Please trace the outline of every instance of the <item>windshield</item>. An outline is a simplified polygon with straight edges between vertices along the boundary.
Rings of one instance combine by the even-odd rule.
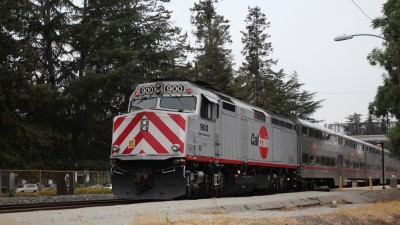
[[[196,97],[192,96],[173,96],[169,97],[161,97],[160,102],[160,107],[170,109],[174,109],[183,111],[184,110],[194,111],[196,108]]]
[[[132,99],[130,107],[129,112],[131,112],[143,109],[148,109],[155,108],[156,104],[156,98],[145,98],[141,99]]]

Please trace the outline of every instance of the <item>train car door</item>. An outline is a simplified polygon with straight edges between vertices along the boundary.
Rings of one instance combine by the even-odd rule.
[[[241,149],[241,153],[243,160],[246,160],[247,162],[248,156],[248,136],[248,121],[247,119],[242,117],[241,120]]]
[[[211,96],[207,96],[202,95],[201,101],[200,115],[200,119],[194,119],[191,121],[193,125],[194,129],[194,155],[199,155],[203,156],[214,157],[216,154],[216,139],[219,135],[216,135],[217,118],[219,117],[218,108],[218,104],[217,100],[210,97]]]
[[[273,161],[276,162],[282,162],[284,149],[283,150],[284,145],[284,141],[283,136],[284,132],[280,129],[282,128],[274,127],[272,127],[273,135]]]
[[[239,131],[240,129],[237,119],[235,108],[235,106],[231,104],[226,102],[222,102],[221,119],[222,125],[221,134],[220,132],[221,138],[221,145],[222,157],[227,158],[241,158],[241,151],[237,150],[241,148],[237,144],[239,141],[240,137],[238,137]]]

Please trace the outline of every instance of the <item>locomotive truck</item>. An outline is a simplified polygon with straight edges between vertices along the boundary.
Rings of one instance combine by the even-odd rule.
[[[382,178],[382,168],[385,172],[386,177],[399,176],[400,162],[386,150],[385,155],[386,167],[381,168],[381,148],[361,141],[301,119],[291,118],[268,111],[199,84],[186,81],[161,80],[138,85],[131,96],[127,113],[115,117],[113,123],[111,154],[111,177],[113,192],[118,198],[143,199],[158,199],[195,198],[210,196],[229,196],[304,190],[324,186],[334,187],[339,185],[340,179],[345,184],[349,182],[366,182],[370,175],[375,183],[385,182]]]

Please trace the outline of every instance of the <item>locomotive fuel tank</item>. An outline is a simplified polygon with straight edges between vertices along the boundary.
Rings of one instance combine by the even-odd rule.
[[[225,177],[224,191],[224,195],[228,196],[237,195],[244,195],[252,193],[255,189],[257,185],[257,182],[255,177],[254,176],[242,175],[237,175],[231,174]]]
[[[186,195],[186,179],[184,176],[185,169],[181,166],[162,169],[155,169],[151,168],[147,169],[134,169],[126,170],[115,168],[112,172],[111,178],[113,185],[113,193],[117,198],[134,199],[150,199],[157,200],[172,199]]]

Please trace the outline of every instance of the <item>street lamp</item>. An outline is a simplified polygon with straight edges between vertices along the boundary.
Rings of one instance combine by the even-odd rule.
[[[336,41],[342,41],[351,39],[356,36],[370,36],[379,38],[384,40],[387,41],[385,38],[377,35],[371,34],[361,34],[347,35],[343,34],[345,35],[337,36],[333,39]]]
[[[379,38],[387,42],[388,42],[388,40],[381,36],[376,35],[372,34],[359,34],[347,35],[343,34],[345,35],[337,36],[333,39],[336,41],[342,41],[352,39],[353,37],[360,36],[370,36]],[[395,58],[397,65],[397,73],[398,83],[399,93],[400,91],[400,51],[398,51],[395,47]]]

